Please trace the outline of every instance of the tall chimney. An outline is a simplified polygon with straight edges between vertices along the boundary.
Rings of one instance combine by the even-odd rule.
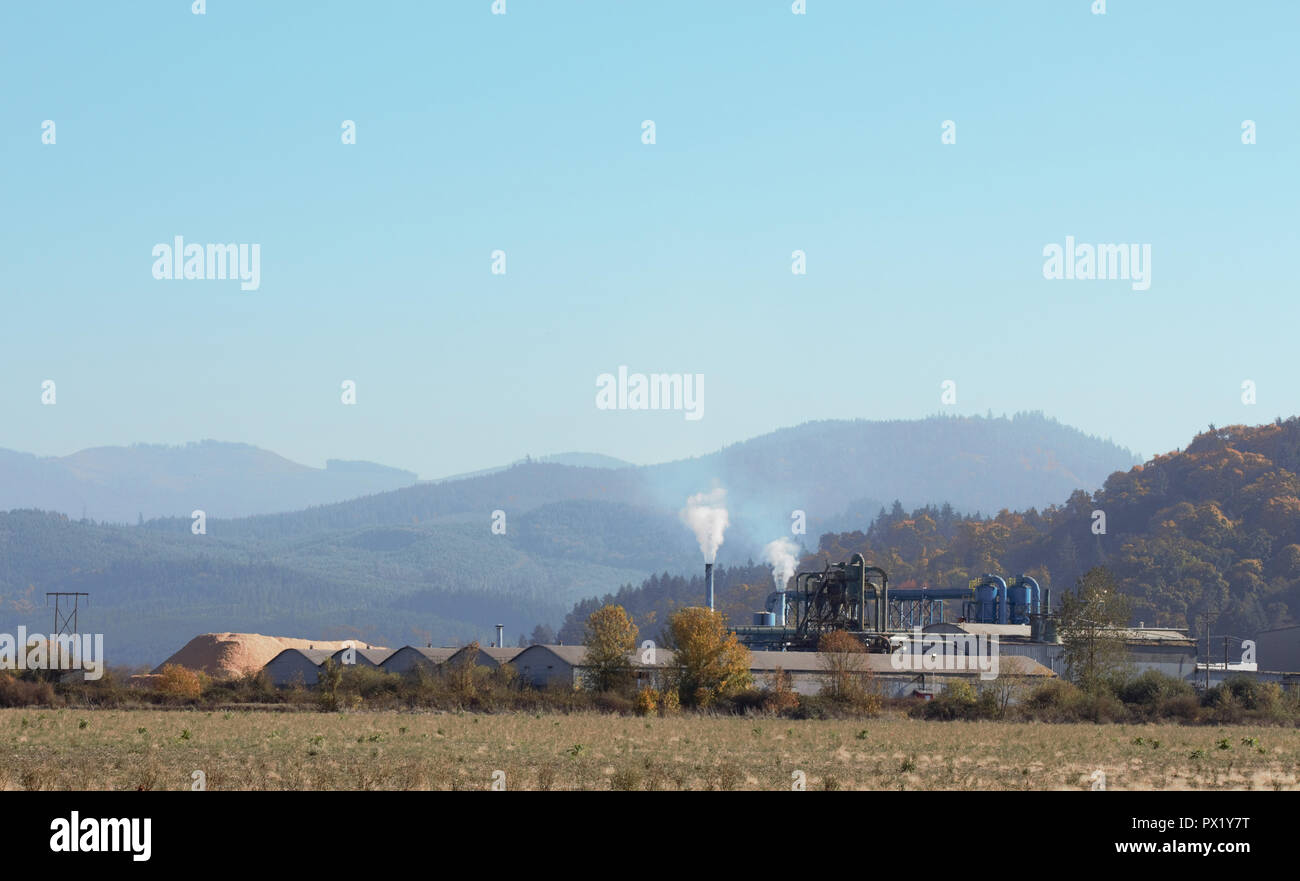
[[[714,588],[713,563],[705,563],[705,570],[706,594],[707,607],[711,610],[715,609],[714,602]]]
[[[497,635],[496,646],[499,648],[504,647],[503,638],[504,628],[504,624],[497,624],[496,626]]]

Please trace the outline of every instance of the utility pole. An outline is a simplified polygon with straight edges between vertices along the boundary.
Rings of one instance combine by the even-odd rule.
[[[62,634],[66,632],[73,635],[78,633],[77,622],[79,598],[86,597],[88,602],[88,592],[46,592],[48,606],[49,597],[54,597],[54,627],[50,634],[51,638]]]
[[[1208,691],[1209,685],[1209,666],[1211,654],[1210,639],[1210,612],[1204,612],[1201,616],[1204,628],[1206,641],[1205,646],[1205,671],[1204,688]]]

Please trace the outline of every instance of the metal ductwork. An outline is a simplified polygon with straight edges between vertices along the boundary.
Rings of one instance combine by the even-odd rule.
[[[884,633],[888,628],[888,576],[884,570],[875,566],[868,566],[862,554],[856,552],[850,559],[850,566],[858,566],[860,578],[860,597],[859,610],[861,631],[866,629],[865,611],[869,573],[879,574],[881,583],[879,590],[872,585],[872,592],[875,597],[875,630],[879,633]]]
[[[1050,587],[1045,587],[1043,590],[1042,630],[1041,637],[1044,642],[1049,642],[1053,643],[1058,642],[1058,638],[1056,628],[1056,622],[1051,611],[1051,596]]]
[[[969,585],[975,589],[977,599],[976,618],[979,623],[1007,623],[1007,584],[1001,577],[987,573],[975,580]]]
[[[1019,574],[1012,580],[1011,585],[1013,588],[1028,587],[1030,591],[1030,599],[1028,605],[1028,613],[1032,615],[1042,614],[1042,610],[1040,606],[1040,586],[1034,578],[1023,574]]]

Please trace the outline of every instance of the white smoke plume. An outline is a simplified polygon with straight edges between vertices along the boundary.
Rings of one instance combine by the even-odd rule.
[[[680,513],[681,519],[695,534],[706,563],[715,563],[717,552],[723,541],[725,531],[729,524],[729,515],[725,506],[726,498],[725,489],[717,488],[711,491],[690,496],[687,500],[686,506]]]
[[[797,566],[797,560],[796,555],[797,547],[791,539],[785,537],[773,541],[764,546],[763,557],[772,569],[774,581],[778,591],[784,591],[790,578],[794,576]]]

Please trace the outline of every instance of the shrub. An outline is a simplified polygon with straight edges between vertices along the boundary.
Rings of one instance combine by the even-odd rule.
[[[625,715],[634,713],[634,700],[618,692],[601,692],[593,696],[593,702],[597,709],[607,712]]]
[[[317,681],[319,706],[325,711],[336,711],[340,705],[339,687],[342,681],[342,668],[331,658],[327,658],[320,668]]]
[[[988,690],[978,691],[972,683],[964,680],[952,680],[947,683],[941,693],[933,699],[917,706],[917,714],[928,719],[948,720],[959,719],[989,719],[997,717],[1000,711],[994,693]]]
[[[1053,719],[1061,719],[1070,715],[1082,694],[1079,688],[1066,680],[1055,679],[1049,681],[1034,689],[1022,705],[1022,709],[1031,716]]]
[[[338,688],[341,695],[356,696],[368,702],[393,697],[398,693],[401,685],[401,678],[396,674],[365,665],[356,664],[342,667]]]
[[[760,713],[765,710],[768,694],[765,690],[754,687],[750,687],[733,693],[717,702],[715,706],[727,712],[746,715],[754,713]]]
[[[793,688],[790,674],[778,667],[770,677],[767,689],[764,694],[763,709],[776,715],[787,714],[798,708],[800,702],[799,695]]]
[[[660,694],[656,689],[648,688],[642,688],[637,692],[635,702],[635,712],[640,716],[655,715],[658,710],[660,699]]]
[[[1195,689],[1187,681],[1164,674],[1154,670],[1149,670],[1119,685],[1117,692],[1119,699],[1127,704],[1136,704],[1155,706],[1168,699],[1193,695]]]
[[[1126,717],[1125,708],[1121,701],[1108,691],[1099,691],[1095,693],[1082,695],[1076,707],[1077,718],[1098,723],[1111,722]]]
[[[462,700],[470,700],[476,695],[478,682],[482,675],[476,660],[481,647],[476,640],[465,647],[463,657],[457,659],[454,663],[446,662],[438,669],[453,696]]]
[[[197,699],[202,694],[202,684],[199,677],[195,672],[175,664],[166,664],[161,669],[155,687],[157,693],[169,697],[187,699]]]
[[[38,705],[54,706],[56,699],[54,688],[48,681],[38,681],[24,679],[7,672],[1,672],[0,677],[0,707],[24,707]]]
[[[1157,709],[1157,713],[1160,717],[1177,719],[1186,722],[1193,722],[1199,719],[1201,712],[1200,700],[1193,694],[1186,694],[1167,698],[1161,701]]]

